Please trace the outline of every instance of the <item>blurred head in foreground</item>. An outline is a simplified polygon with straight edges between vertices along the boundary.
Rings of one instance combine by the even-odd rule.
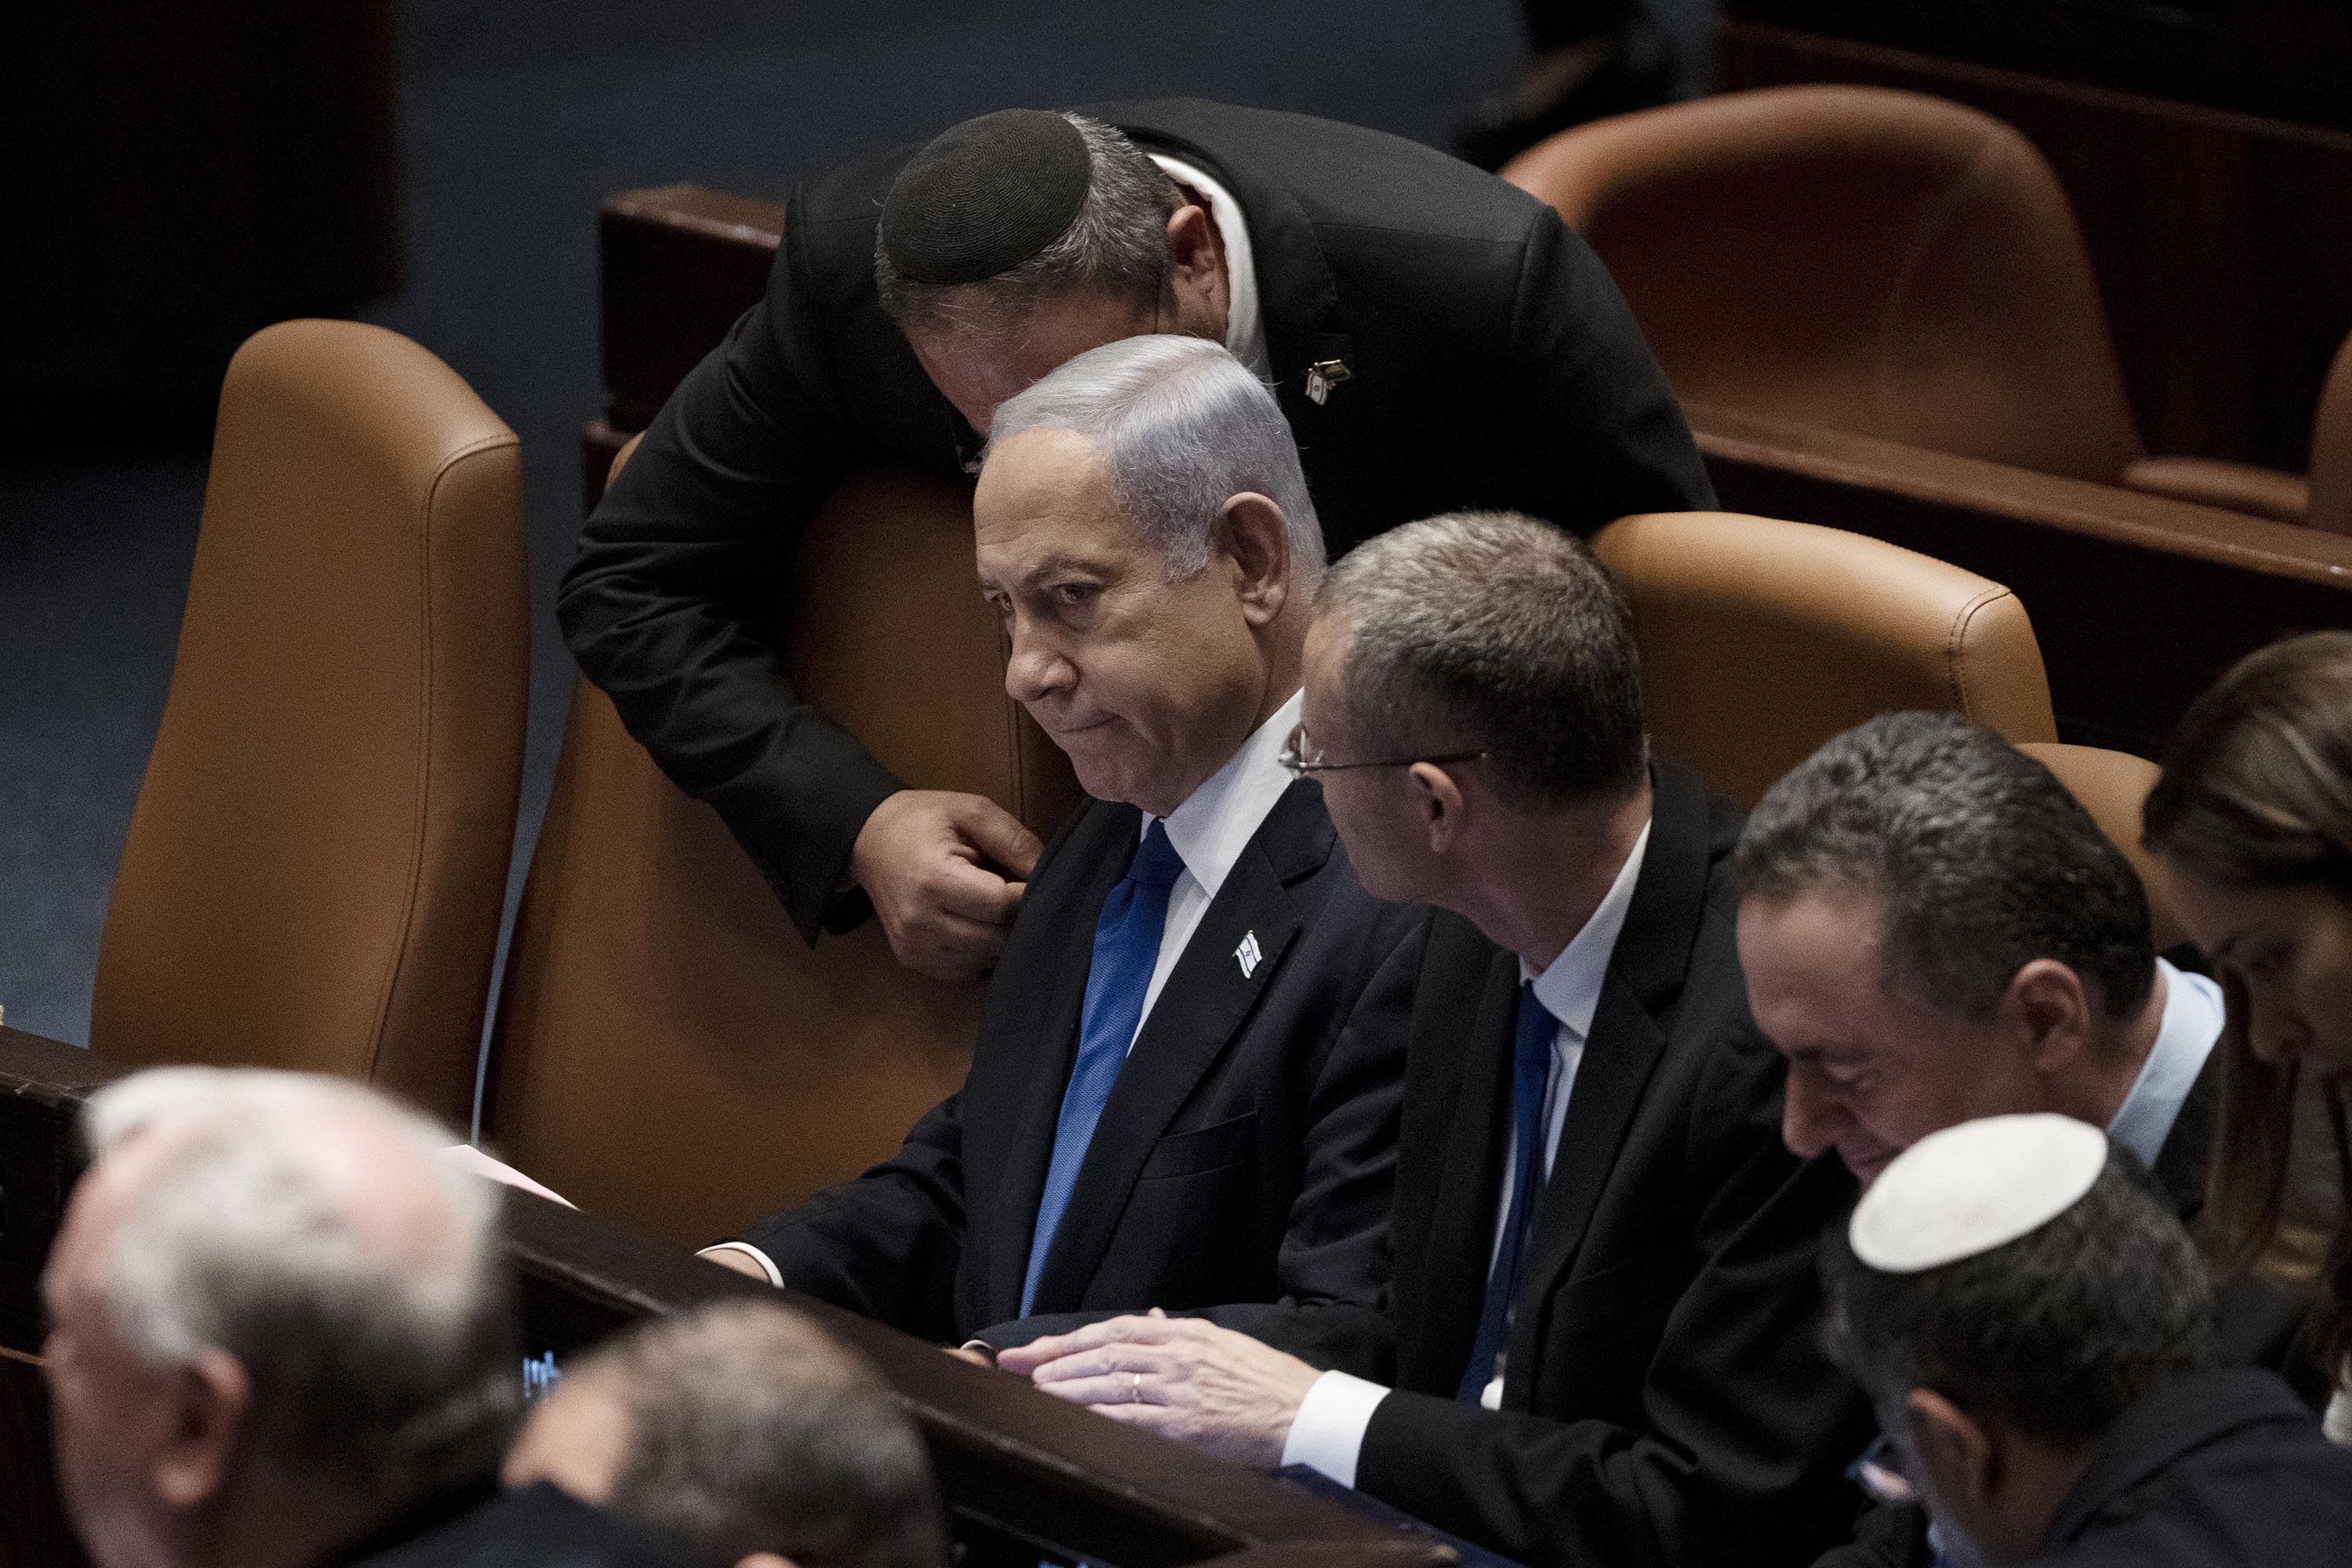
[[[1941,1558],[1954,1568],[2021,1562],[2040,1555],[2053,1518],[2083,1475],[2093,1450],[2132,1410],[2213,1364],[2218,1355],[2208,1279],[2197,1247],[2134,1159],[2090,1124],[2053,1113],[1989,1117],[1927,1135],[1893,1161],[1823,1250],[1832,1346],[1872,1399],[1885,1439],[1860,1478],[1882,1500],[1923,1500],[1937,1523]]]
[[[436,1152],[454,1140],[429,1121],[351,1082],[278,1072],[171,1067],[141,1073],[98,1093],[85,1112],[92,1164],[75,1189],[42,1284],[52,1328],[46,1348],[62,1487],[77,1528],[99,1566],[308,1563],[428,1499],[488,1478],[510,1434],[519,1394],[509,1284],[492,1244],[496,1201],[489,1188],[443,1165]]]
[[[944,1519],[921,1438],[887,1388],[850,1352],[799,1314],[772,1302],[737,1301],[638,1325],[574,1363],[533,1411],[504,1467],[510,1486],[549,1479],[583,1500],[681,1533],[719,1562],[759,1568],[943,1568],[949,1558]]]

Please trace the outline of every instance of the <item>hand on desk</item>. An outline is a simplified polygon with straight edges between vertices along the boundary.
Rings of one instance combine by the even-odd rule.
[[[998,1353],[1000,1368],[1030,1375],[1036,1386],[1059,1397],[1092,1406],[1100,1414],[1196,1445],[1229,1460],[1271,1469],[1279,1465],[1293,1419],[1320,1374],[1315,1368],[1250,1337],[1199,1320],[1169,1318],[1155,1309],[1150,1316],[1117,1318]]]
[[[898,960],[912,972],[940,980],[973,979],[992,968],[1026,884],[1015,878],[1027,878],[1041,849],[1038,841],[1016,818],[985,797],[949,792],[901,790],[877,805],[856,839],[851,860],[851,877],[868,895]]]

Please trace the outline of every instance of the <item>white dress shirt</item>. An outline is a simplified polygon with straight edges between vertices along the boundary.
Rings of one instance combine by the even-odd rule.
[[[2157,961],[2158,984],[2165,988],[2159,1031],[2128,1094],[2106,1130],[2110,1135],[2152,1170],[2183,1105],[2190,1094],[2224,1026],[2224,1001],[2220,986],[2210,978],[2183,972],[2159,957]]]
[[[1215,773],[1164,818],[1169,842],[1185,866],[1171,888],[1161,939],[1137,1027],[1138,1037],[1194,931],[1252,838],[1293,780],[1279,759],[1286,739],[1299,721],[1301,694],[1294,692]],[[780,1270],[761,1249],[746,1242],[729,1240],[702,1252],[736,1251],[755,1258],[772,1284],[782,1285]],[[1138,837],[1146,834],[1155,818],[1145,813]]]
[[[1205,202],[1223,242],[1229,294],[1225,347],[1261,380],[1271,382],[1270,358],[1262,324],[1250,234],[1239,205],[1225,187],[1194,165],[1161,153],[1149,155],[1171,179],[1197,193]]]
[[[1545,1145],[1542,1166],[1547,1182],[1555,1162],[1567,1108],[1601,991],[1645,856],[1651,826],[1646,823],[1601,903],[1564,950],[1539,973],[1521,960],[1521,979],[1533,982],[1536,999],[1558,1020],[1551,1076],[1543,1110]],[[1341,1485],[1353,1487],[1360,1444],[1375,1410],[1390,1388],[1339,1371],[1324,1373],[1307,1394],[1286,1436],[1281,1462],[1307,1465]],[[1490,1275],[1509,1218],[1517,1163],[1515,1126],[1506,1146],[1494,1241],[1490,1248]],[[1499,1351],[1479,1403],[1489,1410],[1500,1407],[1507,1351]]]

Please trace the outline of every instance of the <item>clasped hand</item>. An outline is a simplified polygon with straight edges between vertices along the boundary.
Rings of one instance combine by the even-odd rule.
[[[887,797],[873,812],[855,841],[851,863],[852,878],[866,891],[898,962],[916,973],[940,980],[972,980],[991,970],[1015,912],[1041,846],[1018,820],[985,797],[940,791],[901,790]]]
[[[1278,1467],[1293,1419],[1320,1373],[1312,1366],[1247,1336],[1196,1319],[1168,1318],[1155,1309],[1150,1315],[1116,1318],[999,1352],[999,1368],[1029,1376],[1040,1389],[1120,1421],[1192,1444],[1227,1459],[1264,1468]]]

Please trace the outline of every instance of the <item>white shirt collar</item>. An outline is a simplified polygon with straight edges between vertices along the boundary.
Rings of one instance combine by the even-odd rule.
[[[1229,301],[1225,347],[1261,380],[1271,380],[1270,358],[1262,324],[1250,234],[1239,205],[1224,186],[1193,164],[1157,153],[1149,155],[1171,178],[1198,193],[1205,200],[1223,243],[1228,278]]]
[[[2159,1030],[2137,1079],[2107,1130],[2113,1139],[2133,1152],[2146,1166],[2153,1167],[2221,1033],[2225,1015],[2221,988],[2208,977],[2184,973],[2161,958],[2157,960],[2158,983],[2166,988]]]
[[[1169,841],[1206,896],[1213,900],[1263,821],[1293,781],[1279,759],[1286,741],[1299,721],[1302,694],[1297,691],[1250,735],[1223,766],[1172,811],[1165,820]],[[1145,813],[1141,830],[1147,833],[1153,817]]]
[[[1589,1036],[1601,987],[1627,915],[1644,858],[1652,824],[1646,822],[1602,900],[1570,942],[1547,968],[1538,973],[1522,958],[1520,967],[1523,981],[1532,980],[1538,1001],[1580,1042]]]

